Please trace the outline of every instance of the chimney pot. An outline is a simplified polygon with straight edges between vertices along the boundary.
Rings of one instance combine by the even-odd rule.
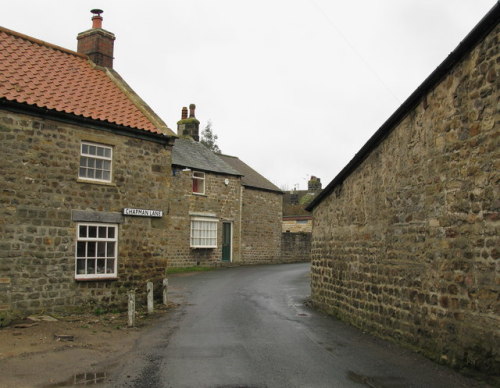
[[[187,107],[183,107],[182,109],[181,120],[187,119],[188,117],[188,111]]]
[[[101,13],[103,13],[103,10],[99,9],[93,9],[92,8],[91,13],[95,15],[92,17],[92,21],[93,23],[92,28],[102,28],[102,23],[103,17],[102,19]]]
[[[102,22],[103,18],[100,16],[93,16],[92,19],[92,23],[93,21],[92,27],[93,29],[102,28]]]
[[[93,14],[92,19],[92,29],[80,33],[77,37],[78,42],[77,51],[88,56],[96,65],[112,68],[113,66],[113,50],[115,35],[103,29],[102,28],[102,18],[101,14],[103,11],[99,9],[92,9],[91,12]]]

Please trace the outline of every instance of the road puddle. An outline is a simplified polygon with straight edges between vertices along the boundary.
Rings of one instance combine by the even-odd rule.
[[[81,373],[73,375],[72,377],[62,382],[45,385],[44,388],[66,387],[70,386],[74,386],[93,385],[100,384],[105,382],[107,376],[107,372],[87,372],[85,373]]]

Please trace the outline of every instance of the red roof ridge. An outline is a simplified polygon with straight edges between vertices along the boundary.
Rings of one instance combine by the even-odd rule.
[[[48,47],[57,50],[61,51],[65,53],[84,58],[88,58],[88,56],[65,48],[33,37],[8,29],[4,27],[0,26],[0,32],[2,31],[6,33],[17,37],[26,40],[30,41],[39,45]]]

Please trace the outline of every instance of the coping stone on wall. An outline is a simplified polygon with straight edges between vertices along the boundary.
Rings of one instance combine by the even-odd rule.
[[[123,214],[116,212],[104,212],[92,211],[72,210],[72,221],[79,222],[94,222],[117,223],[123,223]]]

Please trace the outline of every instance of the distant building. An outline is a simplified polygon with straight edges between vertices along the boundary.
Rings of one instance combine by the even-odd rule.
[[[312,176],[308,182],[308,190],[294,190],[285,192],[283,198],[283,209],[282,232],[299,233],[297,232],[312,233],[312,213],[305,209],[306,207],[321,190],[322,186],[320,178]]]
[[[172,164],[174,175],[169,210],[170,224],[169,235],[173,242],[169,250],[169,266],[216,265],[227,263],[251,264],[279,262],[281,254],[282,191],[238,158],[226,155],[216,154],[199,142],[199,122],[195,116],[195,104],[189,106],[189,117],[187,108],[182,109],[181,119],[178,123],[178,134],[180,138],[174,143]]]

